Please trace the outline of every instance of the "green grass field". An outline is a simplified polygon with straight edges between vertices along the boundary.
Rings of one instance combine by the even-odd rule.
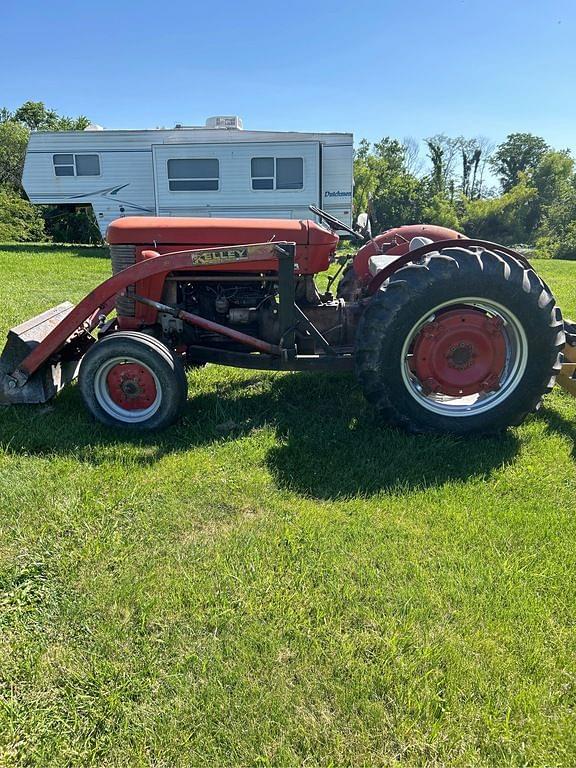
[[[75,385],[49,405],[0,409],[0,766],[554,766],[576,766],[576,402],[557,390],[525,425],[497,439],[413,438],[378,425],[351,376],[252,373],[212,366],[189,374],[189,402],[182,422],[164,433],[134,439],[97,426],[85,414]],[[0,331],[66,298],[76,301],[110,272],[102,251],[33,246],[0,246]],[[576,312],[576,263],[538,262],[567,314]]]

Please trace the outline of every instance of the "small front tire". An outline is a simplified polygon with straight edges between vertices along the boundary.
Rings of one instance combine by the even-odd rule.
[[[147,334],[136,332],[117,332],[103,338],[88,351],[82,361],[79,374],[79,385],[86,408],[99,421],[109,426],[146,430],[160,430],[173,423],[182,411],[187,397],[187,380],[182,364],[162,342]]]

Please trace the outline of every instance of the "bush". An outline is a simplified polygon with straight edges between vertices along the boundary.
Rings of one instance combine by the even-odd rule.
[[[537,245],[537,256],[559,259],[576,259],[576,176],[558,192],[549,205],[544,208],[542,222],[538,232]]]
[[[440,194],[436,194],[431,198],[429,202],[425,207],[423,213],[423,220],[427,223],[450,228],[456,230],[461,230],[461,223],[454,205],[452,202]]]
[[[520,183],[499,197],[466,201],[462,221],[463,231],[470,237],[494,241],[511,245],[516,243],[533,241],[530,223],[533,216],[533,210],[536,200],[537,190],[522,179]]]
[[[43,213],[46,231],[50,239],[55,242],[98,245],[102,243],[102,237],[91,206],[76,207],[68,206],[43,206]]]
[[[17,193],[7,189],[0,188],[0,241],[14,241],[19,242],[42,241],[46,239],[44,228],[44,222],[39,210]]]
[[[576,260],[576,221],[572,221],[559,235],[547,234],[537,239],[536,248],[536,255],[541,258]]]

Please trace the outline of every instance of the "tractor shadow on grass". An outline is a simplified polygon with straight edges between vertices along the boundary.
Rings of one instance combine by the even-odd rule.
[[[109,249],[107,246],[89,245],[80,245],[49,243],[19,243],[17,244],[4,244],[0,245],[0,251],[7,252],[12,252],[20,254],[25,253],[38,255],[43,254],[47,255],[51,254],[64,252],[72,257],[85,258],[109,258]]]
[[[484,477],[514,460],[519,450],[519,439],[511,432],[496,439],[480,439],[468,440],[447,436],[416,436],[379,424],[372,409],[365,401],[353,377],[335,376],[324,378],[300,374],[278,380],[275,388],[276,400],[273,422],[278,438],[277,444],[268,451],[266,462],[278,485],[301,494],[323,499],[369,496],[382,491],[399,492],[442,485],[447,482],[468,480],[473,477]]]
[[[96,424],[85,413],[76,386],[64,391],[52,405],[0,409],[0,444],[12,452],[44,456],[66,455],[92,465],[115,461],[129,453],[131,462],[140,465],[153,464],[165,456],[212,444],[236,443],[242,452],[242,439],[258,439],[258,429],[271,428],[276,436],[275,444],[266,451],[264,461],[278,487],[319,499],[369,496],[382,491],[401,492],[483,477],[514,461],[519,449],[519,439],[511,432],[497,438],[465,439],[446,436],[412,436],[379,424],[352,376],[340,375],[287,374],[272,376],[246,371],[229,378],[224,371],[210,391],[194,395],[192,386],[185,412],[179,423],[159,434],[119,433]]]

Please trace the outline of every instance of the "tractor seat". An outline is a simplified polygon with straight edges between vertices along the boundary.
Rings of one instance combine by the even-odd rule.
[[[368,262],[369,271],[373,277],[379,272],[387,267],[401,257],[401,254],[390,255],[384,254],[376,254],[371,256]],[[423,246],[433,242],[431,239],[419,236],[413,238],[410,242],[409,247],[409,251],[413,251]]]

